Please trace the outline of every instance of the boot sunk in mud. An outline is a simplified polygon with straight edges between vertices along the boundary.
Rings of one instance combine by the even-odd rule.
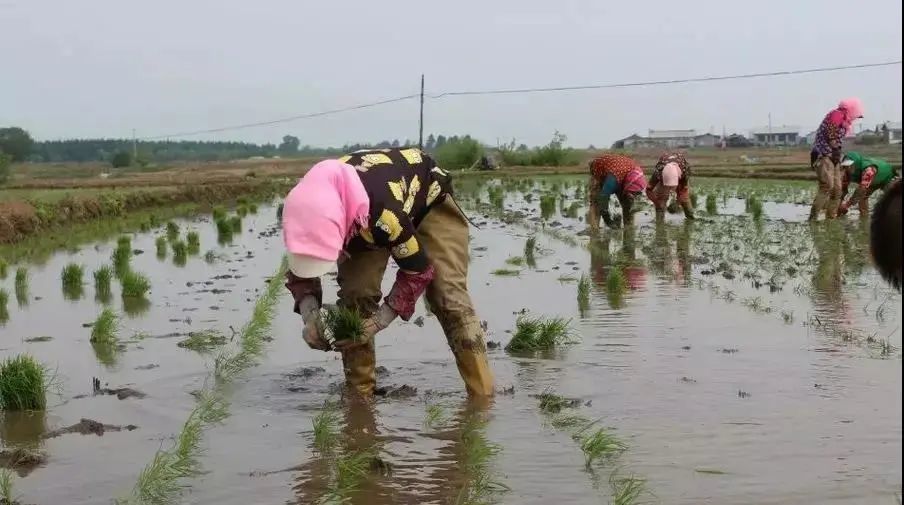
[[[327,160],[315,165],[290,192],[285,201],[282,224],[289,260],[286,287],[294,294],[294,309],[304,320],[303,338],[313,349],[341,351],[347,384],[363,396],[371,396],[376,388],[374,336],[399,317],[406,321],[412,317],[417,299],[424,294],[443,329],[468,393],[473,396],[492,396],[493,377],[488,365],[483,333],[467,288],[469,249],[468,220],[453,199],[450,178],[425,152],[412,148],[359,151],[336,160]],[[322,295],[320,278],[338,263],[338,306],[355,309],[365,318],[359,337],[328,342],[319,318]],[[381,283],[390,256],[399,267],[393,287],[382,301]]]

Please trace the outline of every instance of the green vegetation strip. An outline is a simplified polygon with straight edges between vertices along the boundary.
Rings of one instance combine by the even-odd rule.
[[[202,451],[201,444],[204,429],[225,419],[229,414],[224,387],[243,372],[256,364],[263,351],[264,338],[270,330],[278,296],[282,286],[279,281],[285,273],[287,265],[284,259],[255,305],[251,317],[242,330],[237,344],[220,352],[215,359],[212,374],[199,391],[194,393],[197,403],[185,422],[172,448],[158,450],[153,459],[141,472],[134,487],[128,496],[118,499],[116,503],[134,505],[179,503],[186,479],[199,475],[201,468],[199,457]]]

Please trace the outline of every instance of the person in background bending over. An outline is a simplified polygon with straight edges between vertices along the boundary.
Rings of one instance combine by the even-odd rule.
[[[851,182],[858,184],[850,198],[840,205],[838,215],[845,215],[852,206],[857,205],[861,216],[866,217],[869,213],[869,198],[875,191],[886,188],[896,177],[895,171],[887,161],[875,158],[869,158],[852,151],[845,154],[844,158],[841,164],[843,171],[843,181],[841,195],[842,201],[847,195],[848,187]]]
[[[647,185],[642,169],[632,158],[623,155],[613,154],[605,154],[591,160],[589,164],[590,175],[588,187],[589,206],[588,221],[591,232],[599,232],[599,221],[601,216],[607,226],[611,228],[619,228],[619,223],[613,220],[609,211],[609,202],[611,195],[615,194],[622,208],[622,219],[626,227],[634,222],[632,210],[635,199],[642,194]]]
[[[689,180],[690,166],[682,152],[667,152],[660,157],[648,182],[646,192],[647,196],[654,204],[657,222],[664,220],[665,212],[670,194],[674,192],[678,202],[682,208],[687,219],[695,219],[690,199]]]
[[[879,199],[873,209],[870,225],[870,249],[874,264],[882,277],[900,292],[902,283],[902,268],[904,261],[902,254],[902,179],[893,181]]]
[[[809,218],[812,221],[817,220],[820,213],[824,211],[827,219],[832,219],[836,217],[841,198],[842,172],[841,168],[843,139],[851,130],[853,122],[857,119],[863,117],[863,108],[859,98],[848,98],[841,101],[837,108],[827,114],[818,128],[810,157],[811,165],[816,172],[819,184],[818,190],[812,206]]]
[[[467,219],[453,199],[450,178],[427,154],[416,148],[401,149],[395,148],[354,152],[337,160],[322,161],[310,169],[286,197],[282,224],[289,265],[286,286],[294,296],[294,309],[304,320],[303,338],[311,348],[327,351],[332,348],[341,352],[347,384],[364,397],[372,396],[376,386],[374,336],[398,317],[408,321],[413,315],[417,300],[423,293],[442,327],[469,396],[493,396],[494,385],[486,354],[484,332],[476,315],[467,287],[469,256],[469,232]],[[354,341],[342,340],[332,345],[325,340],[319,318],[322,293],[320,279],[338,262],[338,305],[353,308],[366,317],[363,339]],[[381,282],[391,256],[399,267],[393,287],[381,303]]]

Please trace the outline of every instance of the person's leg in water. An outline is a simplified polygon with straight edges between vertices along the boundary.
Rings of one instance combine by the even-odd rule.
[[[363,318],[371,317],[378,309],[382,298],[381,284],[390,254],[386,249],[356,252],[346,260],[339,264],[337,282],[339,286],[338,296],[338,305],[349,308],[357,309]],[[376,388],[375,369],[375,351],[374,342],[372,341],[365,345],[342,352],[343,367],[347,384],[363,397],[370,397]]]
[[[685,218],[691,220],[695,219],[693,207],[691,203],[689,185],[686,180],[679,183],[676,190],[677,196],[677,200],[684,212]]]
[[[672,188],[665,186],[661,183],[659,183],[651,190],[650,197],[655,209],[655,218],[657,223],[663,222],[665,217],[666,208]]]
[[[830,172],[831,178],[831,186],[829,194],[829,201],[826,210],[826,215],[827,219],[833,219],[837,217],[839,208],[841,203],[841,194],[845,169],[839,164],[835,164],[830,162],[832,167]]]
[[[417,238],[423,244],[429,259],[435,270],[435,276],[426,291],[426,298],[444,331],[448,344],[454,355],[458,369],[470,396],[492,396],[494,392],[494,379],[487,360],[484,332],[474,309],[467,285],[469,257],[469,232],[467,220],[453,201],[451,196],[447,196],[444,202],[433,207],[418,227]]]
[[[601,218],[599,206],[599,195],[600,185],[591,174],[587,186],[588,206],[587,223],[591,232],[599,232],[599,222]]]
[[[818,220],[819,214],[826,209],[829,202],[834,179],[833,174],[835,170],[834,164],[829,157],[821,157],[815,160],[814,167],[818,181],[818,189],[811,208],[809,219],[812,221]]]

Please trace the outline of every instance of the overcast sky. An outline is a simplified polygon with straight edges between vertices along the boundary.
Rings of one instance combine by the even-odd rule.
[[[765,0],[752,2],[648,0],[618,1],[459,0],[454,2],[397,1],[201,0],[0,0],[0,45],[4,53],[0,76],[0,125],[21,125],[38,138],[105,137],[152,136],[266,120],[369,102],[418,92],[420,73],[426,74],[427,93],[473,89],[540,87],[670,79],[865,63],[902,59],[902,2],[898,0]],[[529,144],[543,143],[558,129],[576,146],[605,145],[634,132],[645,134],[648,128],[745,131],[767,123],[771,111],[773,125],[799,125],[803,132],[812,130],[841,97],[855,95],[864,99],[867,126],[902,117],[902,67],[725,82],[537,94],[447,98],[426,101],[425,132],[470,134],[488,143],[514,138]],[[287,132],[312,145],[417,138],[418,101],[410,100],[365,110],[270,126],[189,137],[277,142]]]

